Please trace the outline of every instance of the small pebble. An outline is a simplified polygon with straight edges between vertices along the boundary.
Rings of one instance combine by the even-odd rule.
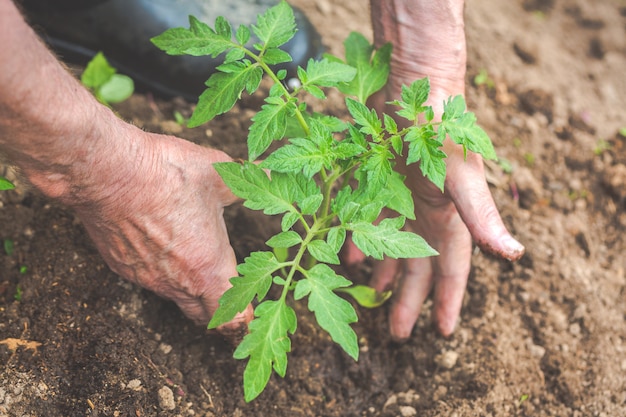
[[[409,417],[416,416],[417,414],[417,412],[415,408],[410,406],[400,406],[399,409],[401,416],[405,417]]]
[[[459,355],[456,351],[446,351],[436,357],[435,360],[436,364],[446,369],[452,369],[455,365],[458,359]]]
[[[126,388],[136,391],[141,389],[141,385],[142,385],[141,381],[138,379],[134,379],[130,381],[127,383]]]
[[[174,410],[176,405],[174,399],[174,395],[171,389],[167,386],[163,386],[158,392],[158,400],[160,408],[164,410]]]

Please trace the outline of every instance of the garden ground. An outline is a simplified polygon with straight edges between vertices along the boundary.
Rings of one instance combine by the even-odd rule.
[[[455,335],[445,340],[432,329],[427,307],[408,343],[395,345],[388,336],[385,308],[359,311],[360,360],[356,364],[320,331],[305,311],[295,336],[285,379],[273,377],[264,393],[254,403],[244,403],[241,382],[244,363],[232,359],[232,347],[188,321],[176,306],[120,279],[106,267],[73,213],[24,188],[1,194],[0,238],[14,241],[14,253],[0,257],[0,416],[458,416],[626,416],[626,288],[625,267],[626,137],[618,132],[626,126],[626,3],[622,0],[517,0],[513,1],[467,0],[468,67],[467,104],[493,139],[502,163],[488,165],[488,180],[506,225],[527,248],[527,254],[514,265],[476,251],[461,320]],[[233,112],[197,129],[186,129],[174,122],[174,110],[189,116],[191,105],[181,100],[165,101],[138,94],[116,108],[122,117],[150,131],[169,133],[242,157],[249,119],[260,102],[252,97]],[[370,34],[366,0],[292,2],[305,10],[332,51],[341,54],[343,40],[352,29]],[[277,225],[240,206],[232,206],[225,214],[239,258],[264,246],[264,240],[274,232]],[[342,110],[332,96],[327,110],[341,115]],[[479,73],[486,82],[474,82]]]

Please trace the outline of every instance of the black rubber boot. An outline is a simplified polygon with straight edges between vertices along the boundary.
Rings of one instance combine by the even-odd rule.
[[[216,16],[223,16],[236,28],[241,24],[247,25],[256,22],[256,17],[270,7],[277,4],[278,0],[72,0],[22,0],[23,11],[32,25],[64,61],[84,64],[101,50],[112,65],[120,72],[133,78],[138,88],[143,88],[165,97],[180,96],[195,102],[205,87],[204,83],[221,61],[208,57],[170,56],[153,45],[149,39],[173,27],[189,27],[188,15],[192,15],[213,27]],[[310,57],[320,57],[324,50],[318,33],[301,11],[294,9],[298,33],[282,48],[293,56],[293,61],[278,67],[287,69],[293,77],[298,66],[303,66]]]

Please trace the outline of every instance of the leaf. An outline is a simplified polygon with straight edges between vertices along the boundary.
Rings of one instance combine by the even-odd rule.
[[[216,115],[224,113],[230,110],[241,96],[242,91],[247,87],[251,79],[257,80],[262,68],[245,61],[237,61],[222,65],[218,69],[223,72],[217,72],[213,73],[207,82],[207,89],[200,95],[198,103],[191,118],[188,123],[188,127],[196,127],[213,119]]]
[[[237,41],[241,46],[245,46],[248,42],[250,39],[250,30],[248,26],[242,24],[238,28],[236,32],[235,37]]]
[[[291,140],[291,144],[286,145],[278,149],[271,154],[262,162],[261,166],[274,171],[292,173],[302,172],[308,178],[310,178],[321,170],[325,165],[329,165],[331,161],[330,155],[324,155],[320,149],[310,140],[302,138],[296,138]]]
[[[376,144],[372,144],[370,155],[365,160],[359,168],[367,173],[367,182],[368,194],[371,195],[378,193],[382,188],[386,186],[388,179],[392,172],[392,166],[390,161],[393,157],[393,155],[386,147]]]
[[[98,96],[106,103],[119,103],[129,98],[134,93],[134,83],[132,79],[125,75],[117,74],[113,74],[113,76],[105,83],[101,86],[98,92]]]
[[[202,56],[209,55],[214,58],[232,48],[237,46],[231,39],[217,33],[206,24],[200,21],[193,16],[189,16],[190,29],[180,28],[172,28],[155,37],[151,38],[151,42],[169,55],[183,55]]]
[[[405,177],[394,171],[392,171],[384,188],[380,194],[380,199],[385,203],[388,208],[397,212],[404,217],[414,220],[415,218],[415,210],[411,190],[405,185]]]
[[[361,126],[360,130],[362,133],[371,135],[375,137],[379,136],[382,132],[382,123],[374,109],[371,110],[361,103],[346,96],[346,103],[348,110],[357,124]]]
[[[382,260],[384,255],[395,259],[400,258],[418,258],[432,256],[438,254],[424,239],[415,233],[399,230],[403,225],[404,219],[400,217],[393,219],[387,218],[382,220],[378,226],[372,224],[368,222],[349,223],[345,225],[347,229],[352,231],[352,238],[354,243],[365,255],[374,257],[376,259]]]
[[[417,120],[418,115],[427,109],[423,106],[427,99],[430,91],[430,83],[428,78],[423,78],[413,82],[409,87],[402,85],[401,99],[400,101],[396,100],[391,103],[401,107],[401,109],[395,113],[411,121]]]
[[[293,309],[281,301],[266,300],[255,308],[255,318],[249,325],[249,332],[235,351],[233,355],[235,359],[244,359],[250,357],[244,372],[244,397],[247,402],[251,401],[261,393],[267,384],[271,375],[272,368],[281,377],[285,376],[287,365],[287,354],[291,349],[291,342],[288,335],[295,332],[297,325],[296,315]]]
[[[350,325],[358,320],[356,313],[351,304],[332,291],[336,289],[350,286],[351,282],[345,278],[335,273],[331,268],[324,264],[318,264],[305,273],[306,278],[297,282],[294,294],[294,298],[298,300],[308,295],[308,309],[314,313],[319,326],[328,332],[332,339],[342,347],[354,360],[358,360],[359,351],[356,334]]]
[[[243,263],[237,266],[237,270],[242,276],[231,278],[230,282],[233,286],[225,292],[219,300],[219,306],[208,324],[209,329],[215,328],[233,319],[237,313],[243,312],[256,296],[259,301],[264,299],[272,283],[272,274],[282,266],[271,252],[259,252],[252,252],[249,257],[245,258]]]
[[[431,126],[416,127],[411,127],[404,140],[409,143],[409,147],[407,159],[407,165],[419,161],[421,173],[432,182],[443,192],[446,174],[446,165],[444,160],[447,155],[439,148],[443,145],[435,138],[435,134]]]
[[[95,90],[98,89],[110,80],[113,75],[118,71],[110,65],[102,52],[98,52],[89,62],[81,76],[81,83],[87,87]]]
[[[293,204],[297,197],[298,188],[294,187],[295,181],[290,177],[277,173],[270,179],[263,169],[252,163],[248,162],[241,164],[230,162],[213,163],[213,165],[226,184],[236,196],[244,199],[244,206],[254,210],[262,210],[267,216],[287,212],[297,212]]]
[[[296,245],[301,243],[302,239],[300,235],[294,231],[286,231],[278,234],[270,238],[266,243],[269,246],[273,248],[289,248]]]
[[[342,82],[347,82],[353,79],[356,74],[357,70],[349,65],[337,62],[333,62],[327,59],[317,60],[311,58],[307,63],[306,70],[299,70],[298,75],[303,87],[310,85],[325,87],[333,87]]]
[[[323,201],[323,194],[317,194],[311,195],[305,198],[298,204],[300,208],[303,215],[311,215],[315,214],[321,205]]]
[[[456,143],[462,145],[465,153],[468,150],[481,154],[485,159],[496,159],[497,157],[492,143],[486,132],[476,124],[476,118],[473,112],[465,112],[466,107],[465,102],[462,96],[458,95],[444,103],[444,111],[438,133],[440,142],[447,135]]]
[[[345,228],[339,226],[335,226],[330,229],[327,235],[327,242],[335,253],[338,253],[341,249],[346,239],[346,232]]]
[[[312,256],[318,261],[337,265],[341,263],[337,255],[337,251],[335,251],[333,247],[323,240],[314,240],[307,245],[307,249]]]
[[[274,140],[279,140],[284,137],[286,126],[286,117],[293,109],[293,104],[281,100],[277,100],[263,105],[261,109],[252,119],[253,122],[249,129],[248,144],[248,154],[249,160],[254,160],[264,153]]]
[[[266,64],[270,65],[274,65],[287,62],[291,62],[292,58],[290,54],[280,49],[276,48],[269,48],[264,52],[263,56],[263,60]]]
[[[277,5],[270,8],[264,13],[257,18],[257,24],[252,26],[253,31],[266,47],[264,48],[274,48],[282,45],[289,41],[295,34],[296,30],[296,26],[295,19],[292,8],[288,5],[286,1],[282,0]]]
[[[14,189],[15,187],[15,185],[7,179],[3,177],[0,176],[0,191],[4,191]]]
[[[337,289],[336,291],[350,295],[360,306],[367,308],[374,308],[382,306],[392,295],[392,291],[386,291],[380,292],[371,287],[362,285],[354,285],[349,287]]]
[[[374,48],[364,36],[353,31],[344,42],[346,53],[346,63],[357,70],[356,76],[348,83],[343,83],[339,85],[339,90],[345,94],[355,96],[361,103],[365,103],[369,97],[384,86],[387,82],[391,65],[389,65],[392,47],[389,43],[384,45],[374,52]]]

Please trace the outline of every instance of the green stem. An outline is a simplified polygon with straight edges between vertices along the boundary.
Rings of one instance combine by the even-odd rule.
[[[262,56],[263,52],[258,55],[247,49],[243,48],[246,54],[259,64],[266,74],[272,79],[275,84],[280,86],[283,96],[289,100],[293,97],[289,91],[281,81],[276,74],[263,60]],[[310,129],[303,115],[298,106],[295,106],[295,115],[299,123],[308,137]]]

